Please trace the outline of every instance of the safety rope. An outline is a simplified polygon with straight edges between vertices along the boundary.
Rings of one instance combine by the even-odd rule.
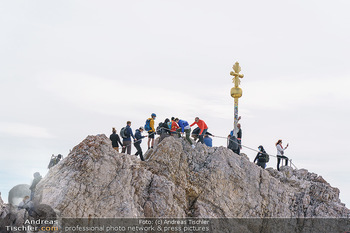
[[[279,158],[281,159],[285,159],[283,158],[265,153],[250,147],[242,144],[234,140],[227,138],[229,137],[219,136],[211,134],[210,136],[214,137],[228,140],[233,142],[237,144],[240,146],[253,151],[256,152],[267,155],[271,157]],[[156,133],[157,133],[157,131],[165,130],[170,131],[170,133],[179,134],[181,133],[176,131],[171,131],[171,129],[163,127],[161,127],[157,129],[156,130],[155,132],[149,133],[149,135],[144,137],[147,137]],[[288,159],[291,165],[296,169],[298,168],[294,164],[291,159]],[[142,140],[144,138],[142,138],[135,141],[129,145],[125,146],[126,147],[136,143]],[[192,132],[192,135],[196,135],[198,136],[201,134],[193,134]]]

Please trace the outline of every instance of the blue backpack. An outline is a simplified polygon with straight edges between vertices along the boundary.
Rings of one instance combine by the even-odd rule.
[[[151,130],[150,123],[150,119],[151,121],[150,117],[148,120],[147,118],[145,125],[144,130],[148,132],[149,131]]]

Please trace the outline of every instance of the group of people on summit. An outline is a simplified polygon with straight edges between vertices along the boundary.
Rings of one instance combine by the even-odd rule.
[[[120,130],[120,136],[117,134],[117,130],[114,128],[112,128],[112,134],[110,135],[110,139],[112,143],[112,147],[119,153],[119,144],[122,149],[122,153],[132,154],[131,153],[132,138],[134,141],[134,145],[137,151],[135,155],[139,155],[141,160],[144,161],[143,152],[142,153],[141,143],[143,138],[148,137],[148,149],[153,148],[155,136],[156,134],[160,135],[159,142],[161,142],[165,137],[172,136],[176,136],[180,137],[185,134],[185,138],[194,149],[195,146],[190,138],[192,136],[195,140],[195,142],[198,137],[200,143],[204,143],[208,146],[212,147],[212,140],[209,135],[213,136],[208,132],[208,127],[205,122],[198,117],[196,117],[194,122],[191,125],[185,120],[173,117],[172,117],[170,121],[167,117],[164,122],[159,123],[158,127],[155,129],[155,124],[156,114],[152,113],[150,118],[147,119],[144,128],[142,126],[135,130],[135,135],[131,128],[131,121],[127,121],[127,125]],[[199,126],[191,133],[191,127],[195,125]],[[142,132],[146,131],[148,135],[143,137]],[[120,138],[122,136],[122,142]]]
[[[121,153],[131,154],[132,143],[138,151],[134,154],[140,156],[141,161],[144,161],[143,152],[141,146],[142,139],[148,136],[148,149],[153,148],[155,141],[155,134],[160,135],[158,143],[160,143],[165,137],[172,136],[180,137],[184,135],[189,144],[195,149],[195,146],[190,138],[190,135],[196,142],[198,138],[200,143],[207,145],[208,147],[212,147],[212,138],[209,136],[215,136],[208,132],[208,126],[203,120],[198,117],[196,117],[194,122],[190,125],[186,120],[172,117],[170,121],[167,117],[164,122],[159,123],[158,127],[155,128],[156,113],[152,113],[150,118],[147,119],[144,127],[140,127],[136,129],[134,134],[131,128],[131,121],[127,121],[126,126],[121,129],[119,137],[116,129],[112,127],[112,134],[109,136],[112,143],[112,147],[119,153],[119,145],[122,149]],[[237,125],[237,133],[232,130],[227,138],[227,148],[231,149],[235,153],[239,155],[242,147],[241,141],[242,139],[242,130],[239,122]],[[267,161],[269,163],[269,157],[262,145],[258,147],[259,151],[254,160],[254,164],[257,161],[257,165],[265,169]],[[280,170],[280,163],[282,159],[285,159],[285,165],[288,166],[288,158],[284,154],[284,150],[288,148],[288,144],[284,149],[282,145],[282,140],[280,140],[276,143],[277,153],[277,169]],[[192,131],[190,128],[197,124],[197,128]],[[145,130],[149,134],[146,136],[141,135]],[[238,122],[241,118],[240,116],[237,120]],[[131,142],[133,138],[134,143]]]

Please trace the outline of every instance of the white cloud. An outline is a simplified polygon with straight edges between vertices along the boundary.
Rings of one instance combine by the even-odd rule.
[[[52,138],[53,136],[48,131],[48,130],[42,127],[22,123],[14,122],[0,122],[0,133],[5,136],[25,137],[34,138]]]

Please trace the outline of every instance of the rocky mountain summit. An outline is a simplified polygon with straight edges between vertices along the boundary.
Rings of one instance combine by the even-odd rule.
[[[288,218],[305,217],[350,217],[350,211],[339,201],[339,189],[333,187],[321,177],[304,169],[294,170],[290,167],[282,167],[280,172],[271,168],[264,170],[252,163],[246,156],[238,155],[223,147],[216,147],[210,148],[199,143],[194,150],[184,139],[171,137],[166,138],[153,149],[149,150],[146,155],[148,161],[142,162],[137,156],[118,153],[112,148],[110,141],[105,135],[89,136],[73,149],[66,158],[50,170],[46,176],[37,186],[34,202],[46,204],[59,211],[61,217],[201,217],[205,218],[218,217],[284,217]]]

